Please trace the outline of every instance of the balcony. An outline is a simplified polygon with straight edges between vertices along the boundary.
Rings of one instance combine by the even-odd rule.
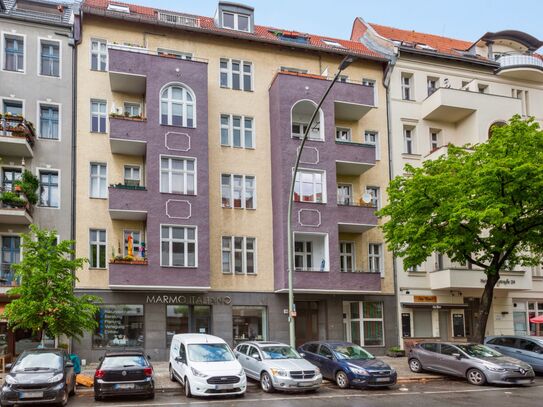
[[[429,96],[422,103],[422,116],[426,120],[457,124],[465,119],[473,113],[480,110],[500,112],[504,112],[505,117],[509,117],[517,113],[521,113],[521,100],[510,97],[450,88],[439,88]]]
[[[355,272],[342,272],[338,270],[334,270],[329,272],[315,271],[298,271],[294,273],[294,291],[304,293],[313,293],[326,292],[330,293],[339,292],[343,293],[348,292],[377,292],[381,290],[381,277],[379,273],[368,272],[359,270]]]
[[[375,162],[376,154],[374,145],[347,141],[336,140],[335,142],[337,155],[336,156],[342,158],[336,160],[336,168],[337,174],[344,175],[351,175],[358,176],[375,166]]]
[[[121,67],[116,65],[110,61],[109,74],[111,91],[129,94],[144,95],[146,91],[147,78],[145,74],[132,72],[130,67]],[[108,47],[109,50],[116,50],[147,54],[151,52],[148,49],[140,47],[122,45],[118,44],[110,44]],[[115,52],[110,52],[110,58],[116,56]]]
[[[33,157],[33,148],[35,140],[35,132],[32,123],[25,120],[22,116],[8,115],[2,116],[0,113],[0,152],[2,156],[23,157]]]
[[[32,213],[33,209],[24,196],[18,192],[6,191],[0,188],[0,224],[7,224],[28,225],[33,223]]]
[[[122,115],[110,115],[110,129],[109,136],[111,152],[115,154],[131,155],[136,156],[146,156],[147,144],[145,133],[147,119],[140,117],[126,117]]]
[[[112,220],[145,221],[147,218],[147,190],[143,187],[126,186],[121,184],[109,186],[109,213]]]
[[[499,62],[500,66],[497,73],[501,76],[509,78],[534,81],[539,82],[543,82],[543,59],[534,55],[518,54],[501,55],[497,61]]]
[[[338,202],[338,204],[335,215],[338,223],[339,233],[363,233],[377,226],[378,225],[377,218],[375,214],[376,208],[371,204],[366,204],[362,202],[357,202],[353,201],[348,203],[344,202]]]
[[[485,285],[487,278],[483,271],[475,269],[471,270],[464,267],[453,268],[452,266],[442,270],[433,271],[429,273],[430,287],[432,290],[449,289],[483,289]],[[532,281],[530,272],[520,271],[508,271],[500,273],[500,279],[496,285],[496,289],[501,290],[509,290],[513,291],[522,290],[528,290],[532,289]]]
[[[15,272],[12,267],[12,264],[8,263],[0,263],[0,287],[14,287],[20,285],[20,278],[15,275]]]

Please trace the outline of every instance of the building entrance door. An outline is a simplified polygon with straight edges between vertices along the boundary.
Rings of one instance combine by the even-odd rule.
[[[305,342],[318,340],[318,323],[319,303],[316,301],[301,301],[295,303],[297,315],[295,321],[296,346],[302,345]]]
[[[450,311],[448,310],[439,310],[439,327],[440,339],[444,341],[448,341],[450,337]]]
[[[464,304],[466,304],[469,306],[464,310],[465,320],[465,334],[468,341],[471,341],[475,332],[475,329],[479,319],[480,303],[480,299],[475,297],[468,297],[464,298]]]

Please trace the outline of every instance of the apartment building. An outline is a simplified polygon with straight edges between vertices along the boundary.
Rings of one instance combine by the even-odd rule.
[[[72,96],[73,80],[72,69],[73,47],[72,30],[73,12],[72,5],[55,3],[47,1],[17,0],[1,0],[0,5],[0,222],[0,246],[1,250],[0,279],[0,311],[9,300],[5,292],[19,283],[12,268],[13,264],[20,262],[22,254],[21,245],[21,234],[28,232],[28,227],[31,223],[57,231],[59,239],[72,239],[72,209]],[[7,321],[0,321],[0,352],[14,355],[37,344],[30,331],[19,330],[13,332],[7,331]],[[19,180],[39,183],[35,197],[27,197],[15,183]]]
[[[78,291],[103,297],[97,330],[74,345],[75,351],[90,361],[109,349],[128,346],[144,347],[154,359],[165,359],[171,338],[176,333],[197,332],[217,334],[233,345],[248,339],[288,341],[286,278],[286,211],[289,185],[296,150],[311,115],[345,54],[357,57],[332,90],[311,130],[297,178],[293,221],[294,225],[296,328],[298,342],[314,339],[347,339],[372,348],[378,354],[397,342],[392,254],[387,253],[374,211],[386,200],[386,186],[389,179],[386,111],[383,75],[389,60],[360,43],[257,25],[258,10],[237,3],[219,2],[214,18],[102,0],[87,0],[81,6],[81,39],[78,47],[77,162],[77,256],[90,258],[88,266],[78,274]]]
[[[354,23],[351,39],[389,55],[393,61],[390,87],[391,161],[393,176],[404,175],[404,164],[419,166],[426,160],[432,160],[446,153],[448,144],[460,145],[481,143],[488,139],[494,126],[501,125],[517,113],[523,117],[534,116],[539,123],[543,123],[543,60],[536,52],[543,42],[526,33],[510,30],[485,34],[475,41],[465,41],[367,23],[359,17]],[[444,340],[464,340],[472,335],[478,317],[479,299],[486,281],[484,272],[451,262],[445,255],[437,253],[417,268],[405,271],[401,259],[396,259],[400,335],[404,340],[414,338],[440,338]],[[501,273],[501,278],[497,286],[487,327],[487,334],[516,334],[541,335],[540,327],[529,322],[529,318],[543,313],[543,275],[541,266],[533,269],[517,269]]]

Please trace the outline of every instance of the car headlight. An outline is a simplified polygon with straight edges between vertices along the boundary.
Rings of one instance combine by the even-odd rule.
[[[316,375],[321,374],[320,368],[316,367],[315,366],[315,370],[314,368]]]
[[[207,375],[199,371],[193,367],[191,367],[192,374],[197,377],[203,378],[207,377]]]
[[[239,372],[238,375],[238,376],[243,377],[245,374],[244,368],[242,367]]]
[[[64,374],[60,373],[52,377],[47,380],[48,383],[54,383],[62,380],[63,379],[63,375]]]
[[[507,370],[507,369],[495,366],[487,365],[485,365],[485,368],[488,370],[495,372],[506,372]]]
[[[288,376],[288,372],[284,370],[273,368],[270,369],[270,370],[273,376],[279,376],[284,377]]]
[[[393,374],[397,373],[396,372],[396,368],[395,370],[392,366],[390,369],[390,373]]]
[[[368,372],[364,369],[359,367],[349,366],[350,370],[355,374],[360,375],[368,375]]]
[[[10,375],[7,375],[5,379],[6,383],[12,385],[10,384],[15,384],[19,383],[15,380],[17,379]]]

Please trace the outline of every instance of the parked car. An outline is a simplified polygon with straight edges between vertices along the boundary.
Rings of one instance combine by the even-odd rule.
[[[247,385],[247,379],[243,368],[226,342],[218,337],[205,334],[178,334],[173,336],[170,351],[169,364],[170,380],[180,382],[184,387],[186,397],[199,396],[228,395],[244,396]]]
[[[384,362],[376,358],[370,353],[358,345],[348,342],[321,341],[317,342],[309,342],[299,347],[299,351],[302,356],[309,361],[320,368],[323,377],[334,381],[341,389],[352,387],[386,387],[396,384],[397,374],[395,370]]]
[[[533,383],[535,375],[531,366],[524,362],[504,355],[484,345],[473,343],[463,343],[465,344],[438,342],[424,342],[416,345],[409,351],[408,360],[410,370],[417,373],[427,370],[466,378],[469,383],[475,385],[482,385],[486,383],[503,384],[528,384]]]
[[[260,382],[263,391],[270,393],[276,390],[293,391],[314,391],[318,390],[322,382],[322,377],[320,369],[306,360],[294,349],[288,345],[277,342],[255,342],[251,341],[240,344],[235,348],[234,352],[238,360],[243,367],[247,376]]]
[[[102,400],[107,397],[132,395],[130,396],[144,396],[148,398],[154,398],[154,386],[153,368],[148,359],[142,351],[121,351],[119,352],[109,352],[101,359],[94,376],[94,396],[97,401]]]
[[[5,377],[0,396],[0,406],[8,406],[18,404],[31,404],[54,403],[61,405],[67,405],[69,396],[74,394],[76,390],[76,384],[74,366],[66,351],[62,349],[35,349],[24,351],[13,364],[5,365],[9,372]]]
[[[531,365],[535,372],[543,373],[543,337],[525,336],[490,336],[485,339],[485,344],[490,347],[505,355],[510,356],[523,361]]]

